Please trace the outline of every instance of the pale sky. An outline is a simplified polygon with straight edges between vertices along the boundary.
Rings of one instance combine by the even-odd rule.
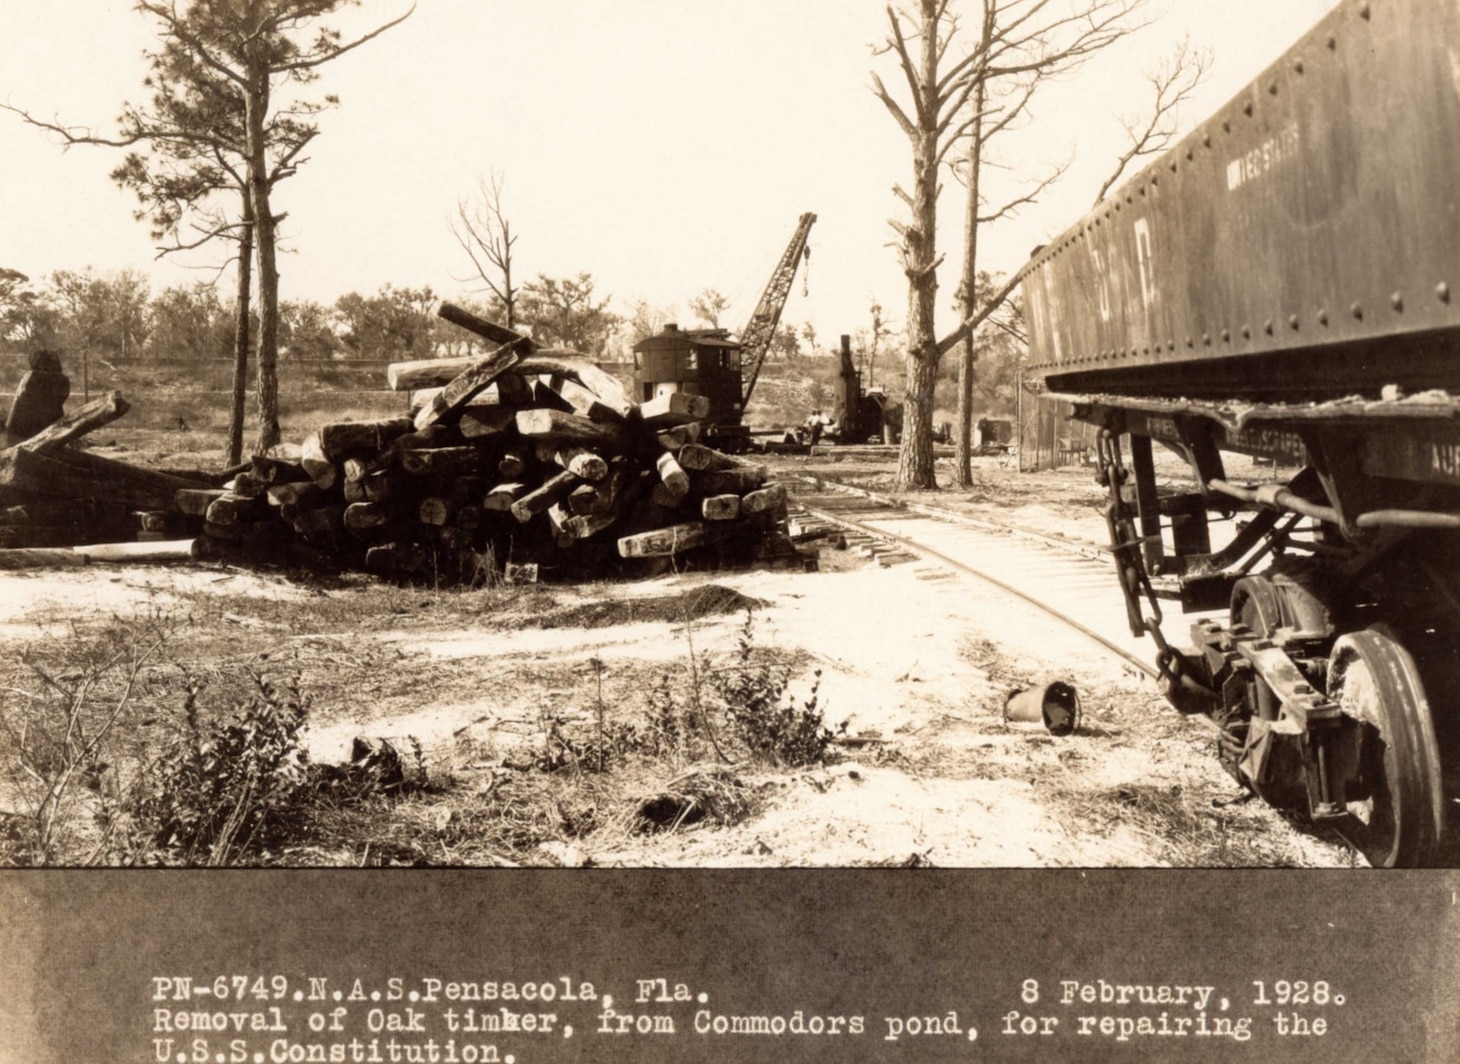
[[[470,294],[469,265],[447,226],[457,201],[495,168],[505,177],[504,206],[518,236],[517,278],[590,272],[621,311],[639,296],[691,323],[688,300],[710,286],[733,300],[724,325],[743,325],[803,210],[817,212],[806,292],[799,278],[782,320],[814,323],[822,343],[865,326],[874,296],[900,325],[907,299],[886,219],[906,217],[890,188],[910,183],[908,145],[869,87],[873,68],[891,88],[900,84],[892,60],[870,52],[887,34],[883,0],[422,0],[408,22],[325,68],[314,93],[338,93],[342,106],[323,115],[306,165],[275,192],[292,252],[281,260],[281,295],[331,303],[344,292],[427,285],[446,297]],[[1070,172],[1042,203],[984,233],[983,268],[1010,271],[1084,213],[1122,146],[1116,117],[1142,108],[1142,74],[1184,35],[1214,51],[1213,72],[1183,115],[1188,128],[1231,98],[1337,0],[1150,0],[1161,20],[1048,90],[1008,162],[1027,171],[1072,157]],[[106,176],[121,158],[115,149],[77,147],[65,152],[47,135],[0,111],[0,264],[39,279],[56,269],[143,269],[159,288],[212,275],[155,259],[146,225],[132,220],[133,200]],[[105,131],[124,100],[143,100],[141,51],[150,44],[149,25],[125,0],[0,0],[0,99],[44,117]],[[950,180],[942,200],[940,327],[955,323],[951,303],[961,252],[962,189]],[[405,11],[409,0],[367,0],[337,24],[357,32]]]

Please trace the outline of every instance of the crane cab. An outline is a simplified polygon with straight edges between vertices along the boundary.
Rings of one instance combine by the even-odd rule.
[[[708,397],[711,411],[704,420],[707,426],[735,425],[740,422],[743,412],[741,361],[742,345],[729,339],[729,331],[721,329],[682,330],[675,324],[667,324],[662,331],[634,345],[636,401],[644,402],[666,393],[678,391]]]

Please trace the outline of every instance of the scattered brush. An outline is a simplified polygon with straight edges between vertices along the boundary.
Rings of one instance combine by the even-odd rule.
[[[1163,864],[1179,867],[1278,867],[1298,863],[1297,855],[1275,840],[1270,827],[1246,809],[1214,806],[1209,800],[1201,800],[1187,788],[1177,783],[1127,783],[1101,790],[1079,791],[1060,786],[1042,794],[1062,823],[1076,825],[1083,834],[1108,835],[1123,826],[1145,836],[1158,847],[1157,858]]]
[[[157,683],[170,643],[185,622],[154,607],[130,618],[112,617],[96,627],[72,626],[68,635],[25,652],[0,691],[0,800],[14,807],[6,814],[0,859],[15,864],[87,864],[112,857],[119,846],[125,849],[122,798],[134,773],[129,770],[141,745],[135,730],[150,724]]]
[[[755,811],[753,792],[737,775],[722,766],[696,767],[668,781],[653,795],[640,801],[633,815],[634,830],[640,832],[674,831],[683,826],[706,822],[720,826],[731,826],[744,820]]]

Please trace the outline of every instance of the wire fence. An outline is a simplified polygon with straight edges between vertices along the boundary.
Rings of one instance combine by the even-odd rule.
[[[1095,445],[1099,429],[1095,426],[1074,420],[1072,404],[1041,397],[1025,389],[1021,393],[1018,434],[1019,440],[1019,468],[1022,473],[1093,463],[1095,456]]]

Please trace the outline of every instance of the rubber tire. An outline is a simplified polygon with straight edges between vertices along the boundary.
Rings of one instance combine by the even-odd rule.
[[[1444,833],[1444,813],[1440,758],[1430,708],[1413,657],[1386,629],[1372,628],[1344,635],[1334,645],[1329,662],[1329,697],[1370,731],[1365,737],[1362,773],[1369,777],[1372,805],[1369,821],[1351,813],[1341,832],[1375,868],[1414,867],[1429,863]]]

